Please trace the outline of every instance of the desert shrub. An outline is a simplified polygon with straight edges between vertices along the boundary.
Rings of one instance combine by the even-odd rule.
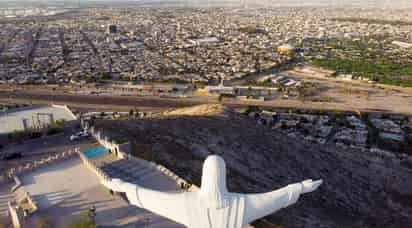
[[[36,224],[36,228],[51,228],[52,226],[50,221],[48,220],[50,219],[44,218],[39,218],[38,220],[37,218]]]
[[[56,128],[54,127],[49,129],[48,128],[47,135],[53,135],[57,134],[64,131],[63,130],[62,128]]]
[[[65,120],[57,120],[53,123],[53,127],[56,128],[63,128],[65,123]]]
[[[96,224],[95,223],[94,218],[93,218],[89,215],[87,211],[80,213],[79,219],[76,222],[72,223],[70,227],[73,228],[96,228]]]
[[[245,111],[246,116],[247,115],[252,112],[258,112],[260,111],[259,107],[255,106],[249,105]]]
[[[53,135],[64,131],[64,129],[65,121],[63,120],[56,120],[47,131],[47,135]]]
[[[35,132],[31,132],[30,136],[29,134],[29,139],[35,139],[41,137],[42,133],[41,135],[41,132],[37,131],[33,131]]]

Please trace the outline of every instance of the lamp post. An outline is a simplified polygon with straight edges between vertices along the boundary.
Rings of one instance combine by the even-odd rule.
[[[95,220],[96,216],[96,210],[95,205],[91,205],[93,206],[89,209],[89,211],[88,215],[91,220],[92,224],[94,224],[95,226],[96,222],[96,218]]]
[[[148,228],[149,227],[150,219],[151,218],[146,218],[145,221],[145,228]]]

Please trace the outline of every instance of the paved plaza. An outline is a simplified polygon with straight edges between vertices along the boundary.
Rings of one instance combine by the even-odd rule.
[[[50,221],[57,227],[69,227],[77,218],[80,213],[86,211],[94,205],[97,212],[96,220],[98,224],[104,227],[144,227],[148,225],[151,227],[164,228],[183,227],[164,218],[144,210],[128,204],[125,200],[118,195],[111,195],[108,190],[100,184],[100,181],[95,174],[84,166],[79,158],[75,158],[57,163],[27,174],[21,177],[23,184],[23,188],[30,193],[38,204],[39,210],[29,217],[26,224],[31,227],[36,225],[36,221],[40,219],[46,219]],[[179,190],[178,186],[169,178],[157,171],[150,169],[150,178],[141,178],[142,185],[164,190]]]

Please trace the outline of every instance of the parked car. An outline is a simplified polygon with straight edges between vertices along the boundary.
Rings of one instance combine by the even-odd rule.
[[[72,141],[76,141],[81,139],[82,138],[86,138],[90,136],[90,134],[86,131],[83,131],[79,132],[70,136],[70,140]]]
[[[76,141],[80,139],[80,137],[79,136],[75,134],[76,135],[71,135],[70,137],[70,141]]]

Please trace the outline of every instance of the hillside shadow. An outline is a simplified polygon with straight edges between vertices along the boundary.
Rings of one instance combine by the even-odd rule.
[[[270,220],[276,220],[281,224],[304,225],[307,217],[322,224],[334,224],[331,226],[343,226],[360,227],[364,225],[387,224],[392,221],[401,226],[412,222],[412,206],[402,205],[404,214],[387,213],[393,210],[387,199],[397,201],[394,192],[411,196],[412,190],[412,183],[407,181],[411,174],[411,170],[396,167],[394,162],[377,159],[359,151],[348,149],[344,150],[332,145],[323,145],[315,144],[296,138],[291,138],[279,132],[258,124],[253,120],[237,116],[172,116],[167,117],[121,121],[97,121],[95,125],[111,137],[124,138],[134,143],[134,156],[142,156],[163,165],[190,182],[200,185],[201,170],[203,161],[209,154],[219,154],[225,159],[228,170],[228,188],[235,192],[265,192],[308,179],[323,179],[324,183],[317,191],[303,196],[297,204],[271,216]]]

